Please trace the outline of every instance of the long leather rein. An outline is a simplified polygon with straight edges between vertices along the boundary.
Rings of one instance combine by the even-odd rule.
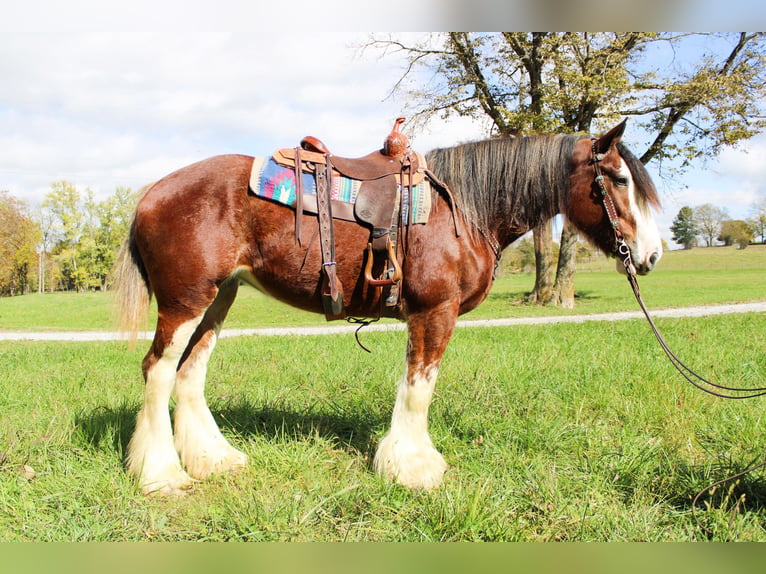
[[[594,169],[596,174],[595,181],[599,189],[604,207],[615,234],[615,253],[617,257],[621,258],[632,290],[654,334],[662,349],[678,372],[691,384],[702,391],[720,398],[733,399],[741,399],[752,398],[766,395],[766,387],[752,388],[731,387],[715,383],[700,375],[685,364],[670,348],[653,320],[641,295],[638,283],[636,270],[629,247],[619,226],[619,221],[613,200],[608,193],[604,184],[604,177],[601,171],[600,164],[604,156],[596,151],[596,140],[593,138],[592,148]]]

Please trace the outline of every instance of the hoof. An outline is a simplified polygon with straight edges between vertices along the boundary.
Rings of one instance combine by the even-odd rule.
[[[402,441],[395,441],[387,436],[381,443],[374,460],[373,467],[377,473],[387,479],[412,489],[431,490],[438,488],[443,483],[443,476],[448,467],[442,455],[430,445],[416,445]]]
[[[182,474],[172,479],[144,480],[141,481],[141,489],[144,495],[148,496],[167,497],[183,497],[192,493],[196,482],[181,470]]]
[[[190,476],[196,479],[205,479],[215,474],[234,473],[240,471],[246,467],[248,458],[245,454],[227,445],[226,450],[217,456],[205,455],[199,456],[194,458],[185,465]]]

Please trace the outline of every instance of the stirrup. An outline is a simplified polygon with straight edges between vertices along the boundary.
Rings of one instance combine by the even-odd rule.
[[[372,277],[372,268],[374,256],[373,254],[372,243],[368,243],[367,252],[367,259],[364,272],[365,280],[370,286],[376,287],[392,285],[397,283],[401,280],[403,275],[401,267],[397,259],[393,245],[389,237],[387,241],[387,248],[389,261],[393,266],[393,275],[389,278],[376,279]]]

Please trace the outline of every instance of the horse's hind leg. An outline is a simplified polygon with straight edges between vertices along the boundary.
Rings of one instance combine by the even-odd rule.
[[[440,362],[456,323],[457,311],[450,303],[441,308],[415,314],[408,318],[409,335],[406,372],[400,381],[389,431],[380,442],[373,463],[376,473],[410,488],[433,489],[440,485],[447,467],[443,457],[434,447],[427,429],[429,409],[438,373]]]
[[[186,319],[160,312],[153,343],[143,362],[143,368],[145,380],[144,403],[137,417],[135,430],[128,447],[127,465],[129,472],[138,478],[139,485],[145,494],[156,493],[167,495],[182,494],[192,486],[193,481],[182,468],[174,445],[169,410],[169,402],[176,379],[178,364],[187,346],[202,318],[202,314],[195,318]]]
[[[232,279],[223,284],[213,304],[209,307],[195,333],[183,358],[177,374],[175,391],[177,400],[174,417],[175,437],[175,446],[188,473],[195,479],[203,479],[212,474],[243,468],[247,461],[247,456],[231,446],[221,433],[207,405],[204,395],[204,389],[208,362],[217,341],[218,333],[227,313],[237,294],[238,280]]]

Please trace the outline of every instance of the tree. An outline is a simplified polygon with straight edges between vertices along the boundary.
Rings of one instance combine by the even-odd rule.
[[[502,257],[500,268],[503,272],[507,272],[516,273],[521,272],[530,273],[534,269],[535,260],[534,248],[531,237],[524,237],[505,250]]]
[[[695,225],[697,232],[705,241],[707,247],[712,247],[714,241],[719,235],[721,231],[721,223],[729,217],[726,211],[711,204],[707,203],[693,209],[693,216]]]
[[[565,219],[564,226],[570,228],[562,230],[556,276],[556,280],[554,286],[554,291],[560,305],[564,308],[574,308],[575,296],[574,283],[575,265],[577,258],[578,234],[572,223]]]
[[[748,221],[749,224],[755,235],[760,237],[762,242],[766,242],[766,198],[764,198],[754,204],[752,210],[752,216]]]
[[[81,193],[70,181],[55,182],[43,201],[40,221],[49,221],[49,231],[44,234],[44,245],[52,244],[53,260],[58,267],[62,287],[69,290],[106,289],[109,274],[121,242],[127,232],[136,199],[130,188],[118,187],[113,195],[100,202],[96,201],[92,190],[88,189]]]
[[[46,289],[46,285],[52,286],[54,282],[51,277],[58,275],[54,271],[52,263],[50,260],[50,250],[55,232],[55,226],[54,217],[50,210],[42,206],[37,209],[36,220],[40,233],[40,242],[38,250],[38,292],[43,293]]]
[[[41,207],[47,210],[53,222],[54,238],[55,243],[53,249],[54,260],[60,265],[64,289],[80,290],[84,288],[83,273],[78,266],[78,253],[85,224],[85,207],[80,193],[74,184],[66,181],[60,181],[52,184],[51,189],[46,195]]]
[[[135,195],[130,188],[122,187],[117,187],[115,193],[102,202],[98,204],[96,208],[99,222],[98,228],[95,234],[95,243],[97,247],[96,262],[96,270],[101,290],[106,288],[109,275],[123,239],[128,233],[132,215],[137,199]]]
[[[592,262],[594,254],[591,244],[581,241],[577,243],[576,252],[576,260],[578,263],[587,262]]]
[[[691,249],[696,243],[696,239],[698,232],[695,222],[693,209],[689,206],[685,206],[680,209],[670,228],[673,235],[673,241],[684,246],[684,249]]]
[[[393,38],[373,40],[370,45],[406,54],[409,66],[395,88],[406,92],[415,111],[415,126],[436,115],[455,115],[490,118],[493,134],[508,137],[544,132],[583,133],[604,129],[621,116],[632,116],[650,135],[646,150],[639,155],[643,163],[679,161],[681,170],[695,161],[715,156],[721,149],[751,137],[766,125],[760,106],[765,94],[764,33],[712,35],[637,33],[509,33],[487,34],[449,33],[429,36],[425,42],[411,46]],[[644,55],[669,48],[669,59],[685,44],[702,38],[719,43],[708,53],[704,53],[688,68],[668,65],[668,59],[649,67]],[[552,238],[548,229],[538,230],[538,284],[546,286],[553,262],[545,258]],[[566,251],[558,266],[558,274],[571,272],[575,261]],[[423,67],[429,71],[428,83],[413,73]],[[561,299],[551,289],[551,303]],[[563,234],[572,233],[571,226],[563,225]],[[404,78],[410,77],[413,81],[409,90]],[[568,281],[556,281],[561,288]],[[545,296],[536,299],[545,304]]]
[[[0,293],[6,295],[28,293],[37,258],[36,249],[39,239],[39,231],[34,221],[29,214],[27,204],[13,197],[6,191],[0,191]]]
[[[727,247],[736,243],[740,249],[745,249],[754,238],[754,233],[752,228],[747,222],[740,220],[727,220],[722,222],[720,234],[717,238],[719,241],[723,241]]]

